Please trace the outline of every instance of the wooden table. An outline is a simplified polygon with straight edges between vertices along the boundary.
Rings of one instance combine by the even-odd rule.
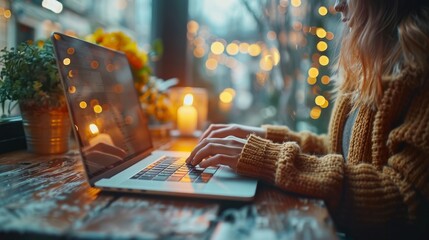
[[[51,156],[36,156],[25,151],[19,151],[0,155],[0,239],[32,238],[51,239],[61,238],[78,239],[102,239],[106,238],[133,239],[283,239],[337,239],[331,219],[322,201],[313,199],[307,199],[286,193],[259,181],[256,199],[250,202],[226,201],[154,196],[133,194],[117,194],[106,192],[90,187],[86,182],[78,151],[72,150],[66,154]],[[164,150],[191,150],[196,143],[195,139],[174,138],[161,138],[155,141],[157,146]]]

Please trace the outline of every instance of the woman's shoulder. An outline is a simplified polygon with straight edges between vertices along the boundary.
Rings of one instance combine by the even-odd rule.
[[[392,85],[398,85],[402,87],[406,87],[414,89],[417,88],[425,88],[429,87],[429,68],[420,68],[410,65],[406,65],[402,67],[396,73],[389,76],[383,77],[382,83],[384,88],[387,88]]]

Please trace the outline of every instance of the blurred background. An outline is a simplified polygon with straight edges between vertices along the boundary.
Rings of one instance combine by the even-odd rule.
[[[178,86],[201,87],[207,89],[209,106],[208,111],[208,119],[210,123],[230,122],[257,126],[263,124],[284,124],[295,130],[309,130],[318,133],[326,132],[333,102],[332,95],[331,68],[335,59],[336,43],[341,31],[338,16],[333,8],[334,0],[217,0],[72,0],[0,0],[0,49],[13,47],[22,41],[47,39],[54,30],[83,38],[99,28],[109,31],[122,31],[137,41],[140,47],[149,53],[156,43],[162,43],[162,56],[149,56],[153,75],[160,79],[179,78]]]

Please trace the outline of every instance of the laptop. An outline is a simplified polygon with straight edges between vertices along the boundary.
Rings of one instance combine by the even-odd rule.
[[[72,123],[73,129],[79,148],[88,182],[93,187],[108,191],[131,192],[162,195],[233,200],[251,200],[255,195],[257,184],[256,180],[239,176],[228,167],[221,166],[202,168],[185,164],[185,159],[191,153],[187,152],[161,151],[154,149],[152,142],[147,119],[142,109],[135,90],[131,70],[125,54],[60,33],[53,33],[51,37]]]

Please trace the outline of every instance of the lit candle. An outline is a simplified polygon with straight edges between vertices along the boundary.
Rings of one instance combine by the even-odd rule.
[[[114,145],[110,135],[109,135],[105,133],[99,133],[99,130],[96,124],[90,124],[89,126],[91,134],[94,136],[89,141],[90,146],[94,146],[100,143],[104,143],[110,145]]]
[[[193,135],[197,128],[197,111],[193,105],[192,107],[193,101],[193,95],[191,94],[186,94],[184,98],[183,105],[184,106],[179,107],[177,113],[177,125],[179,132],[183,135]]]

